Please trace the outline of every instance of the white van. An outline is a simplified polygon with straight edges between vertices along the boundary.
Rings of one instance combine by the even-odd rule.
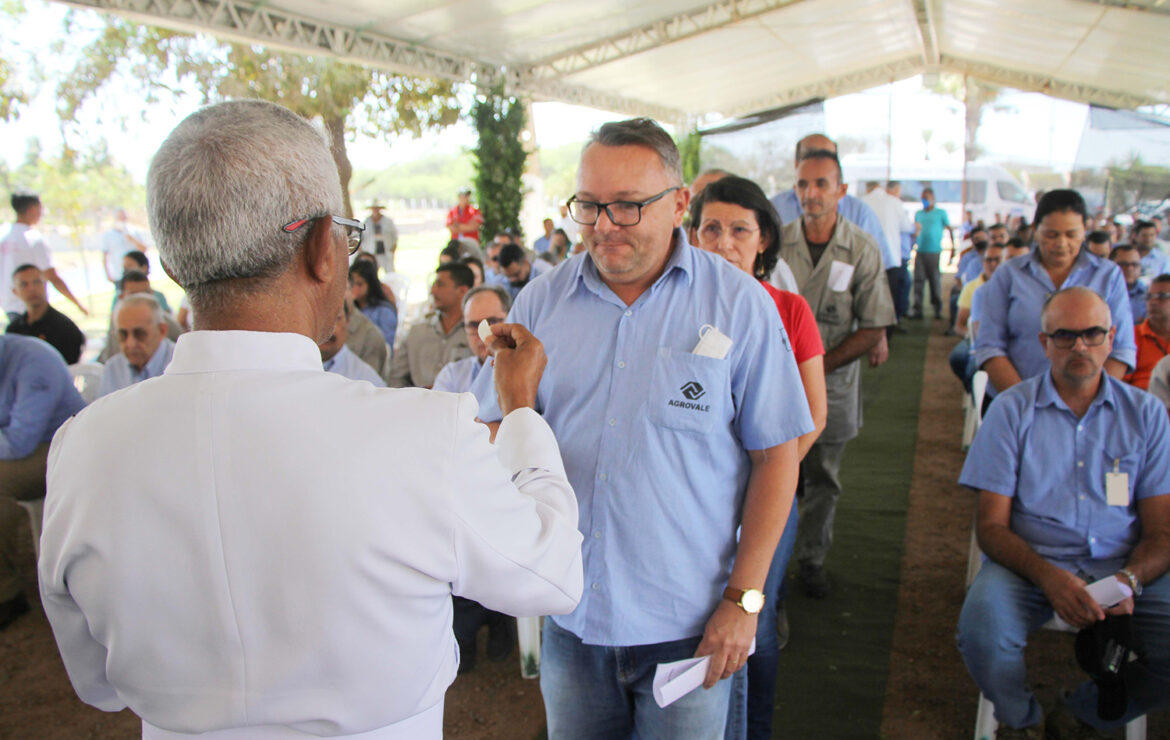
[[[921,193],[926,186],[933,189],[937,206],[944,209],[952,226],[957,227],[962,224],[962,164],[926,162],[908,163],[893,162],[888,174],[885,156],[861,155],[846,155],[842,162],[845,181],[849,186],[849,193],[859,197],[865,194],[867,181],[877,181],[884,186],[887,179],[901,182],[903,200],[911,217],[921,208]],[[1035,200],[1010,173],[1001,167],[987,162],[974,162],[967,165],[967,210],[971,211],[974,224],[982,220],[987,227],[997,222],[1006,222],[1014,216],[1022,216],[1030,220],[1035,210]]]

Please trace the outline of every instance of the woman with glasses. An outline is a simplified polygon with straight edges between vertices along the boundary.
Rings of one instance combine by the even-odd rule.
[[[355,261],[349,270],[349,283],[352,297],[359,310],[377,326],[386,340],[389,347],[393,349],[398,320],[396,308],[392,300],[388,298],[377,276],[377,267],[366,260]]]
[[[778,262],[781,224],[775,209],[758,186],[745,178],[728,176],[709,184],[691,204],[689,239],[699,248],[722,256],[733,265],[756,278],[773,299],[790,339],[815,428],[798,439],[798,454],[802,459],[826,425],[827,404],[823,359],[824,350],[815,319],[807,302],[798,294],[779,290],[765,281]],[[783,535],[775,553],[764,588],[765,601],[759,617],[755,653],[747,661],[746,722],[742,692],[743,673],[737,674],[730,707],[727,738],[752,738],[770,738],[780,645],[777,635],[779,592],[795,542],[798,514],[794,500]]]
[[[1047,296],[1064,287],[1085,286],[1100,294],[1108,305],[1116,331],[1112,352],[1105,365],[1105,371],[1119,379],[1136,363],[1136,354],[1132,313],[1124,278],[1118,266],[1082,248],[1086,232],[1086,208],[1083,198],[1074,190],[1061,189],[1047,192],[1039,200],[1033,221],[1037,245],[1027,257],[1008,260],[997,269],[989,282],[981,288],[981,321],[974,345],[976,365],[987,371],[994,391],[1001,392],[1024,379],[1046,371],[1050,367],[1038,338],[1041,331],[1040,314]]]

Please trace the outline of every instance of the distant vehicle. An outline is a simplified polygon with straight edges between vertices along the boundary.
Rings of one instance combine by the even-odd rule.
[[[957,228],[962,222],[962,165],[929,162],[893,163],[888,176],[885,158],[868,155],[846,155],[842,162],[844,177],[850,193],[859,197],[865,194],[866,182],[877,181],[884,185],[887,179],[900,181],[902,185],[902,199],[912,217],[921,207],[921,193],[927,186],[934,190],[936,205],[947,212],[950,223]],[[997,222],[1006,222],[1016,215],[1031,219],[1035,208],[1035,200],[1006,169],[987,162],[974,162],[967,165],[967,210],[971,212],[973,224],[982,221],[988,226]]]

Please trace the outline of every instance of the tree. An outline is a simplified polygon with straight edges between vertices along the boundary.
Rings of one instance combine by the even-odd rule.
[[[135,24],[115,16],[102,16],[97,39],[81,50],[81,60],[58,88],[58,112],[63,122],[73,121],[81,107],[112,79],[120,76],[136,82],[145,93],[144,102],[153,102],[159,93],[181,90],[182,85],[193,83],[207,103],[238,97],[260,98],[278,103],[308,119],[320,118],[328,134],[330,147],[339,172],[347,216],[353,215],[348,189],[353,169],[346,150],[346,137],[358,131],[374,137],[404,134],[420,135],[424,130],[450,125],[458,119],[460,109],[452,82],[406,77],[342,62],[328,56],[310,56],[271,50],[262,46],[219,41],[206,37]],[[66,18],[66,37],[78,19],[72,11]]]
[[[526,122],[525,107],[522,101],[505,95],[502,83],[478,95],[472,114],[478,135],[478,143],[473,151],[476,174],[474,180],[479,206],[484,219],[480,234],[486,239],[505,229],[517,227],[523,198],[522,178],[528,154],[520,137]]]

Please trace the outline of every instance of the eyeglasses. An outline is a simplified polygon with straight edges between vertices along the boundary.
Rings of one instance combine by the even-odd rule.
[[[1170,300],[1170,292],[1151,292],[1147,294],[1147,300],[1154,300],[1159,301],[1166,300]]]
[[[347,231],[348,254],[352,256],[358,251],[361,241],[361,235],[365,227],[360,221],[326,214],[320,216],[303,218],[291,222],[281,227],[283,232],[292,233],[308,224],[327,217],[331,218],[332,223],[345,227]]]
[[[702,225],[698,233],[700,244],[712,244],[721,240],[724,233],[723,225],[717,221],[711,221]],[[750,241],[754,235],[758,233],[759,229],[750,228],[746,226],[732,225],[728,230],[733,241],[744,244]]]
[[[1102,345],[1109,332],[1107,328],[1096,326],[1082,330],[1058,329],[1053,332],[1045,334],[1053,343],[1057,349],[1072,349],[1076,344],[1078,339],[1082,339],[1086,347],[1094,347]]]
[[[1141,267],[1141,262],[1125,261],[1116,261],[1115,264],[1122,268],[1136,268]]]
[[[566,203],[572,219],[578,224],[595,226],[603,209],[610,221],[616,226],[633,226],[640,222],[643,208],[661,199],[673,191],[680,190],[682,186],[673,186],[643,201],[613,201],[604,203],[580,200],[574,195]]]

